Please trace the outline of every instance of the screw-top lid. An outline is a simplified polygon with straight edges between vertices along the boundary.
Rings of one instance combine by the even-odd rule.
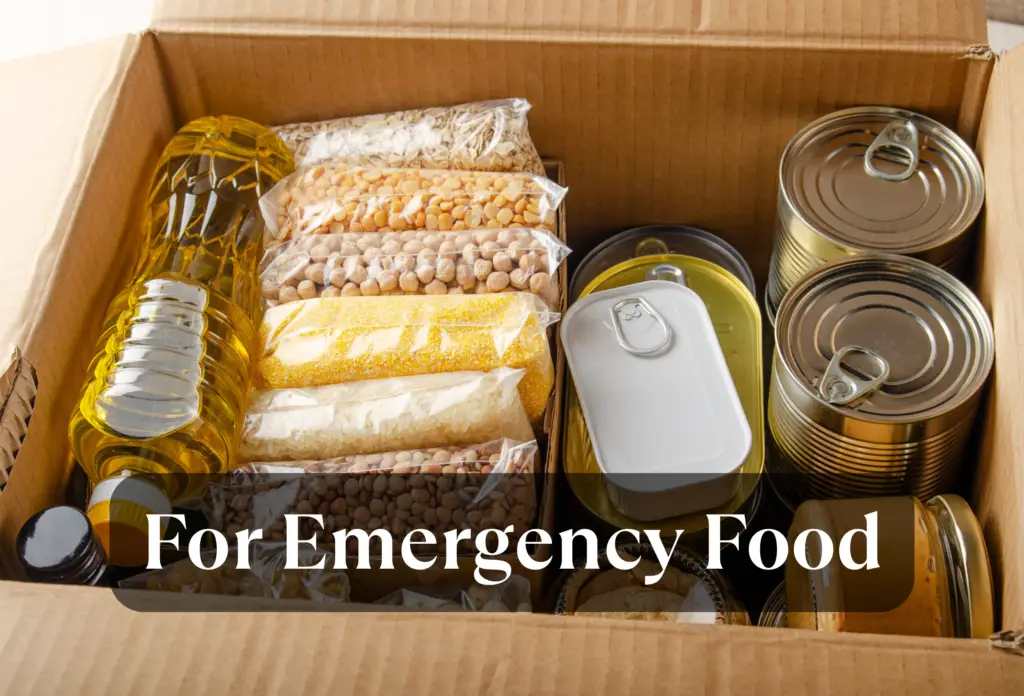
[[[16,543],[18,555],[29,578],[37,582],[46,582],[91,585],[97,582],[106,568],[105,558],[86,516],[81,510],[68,506],[58,506],[37,512],[23,526],[19,532]]]
[[[970,147],[952,130],[929,118],[909,111],[880,107],[862,107],[837,112],[809,124],[793,138],[783,154],[780,166],[781,194],[794,212],[809,228],[848,252],[877,251],[919,256],[936,249],[932,261],[943,266],[960,248],[955,244],[974,222],[984,201],[984,181],[980,164]]]
[[[148,545],[149,523],[148,514],[170,514],[172,505],[166,494],[153,482],[137,476],[123,476],[105,480],[96,486],[90,499],[87,513],[96,535],[100,540],[111,565],[123,567],[143,566],[148,564]],[[162,522],[161,531],[166,527],[166,522]]]
[[[907,422],[948,413],[971,400],[979,391],[988,376],[994,357],[992,325],[983,307],[967,287],[946,272],[916,259],[872,253],[823,265],[803,279],[785,296],[776,321],[776,345],[783,364],[817,400],[863,419]]]

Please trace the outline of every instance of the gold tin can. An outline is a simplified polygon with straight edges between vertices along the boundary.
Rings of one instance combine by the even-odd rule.
[[[776,628],[784,628],[788,627],[786,603],[786,593],[785,582],[778,585],[766,601],[759,615],[757,626],[761,627]]]
[[[962,269],[971,230],[985,199],[982,167],[973,151],[954,131],[931,119],[911,111],[882,107],[861,107],[835,112],[808,125],[794,136],[782,155],[779,171],[780,188],[774,246],[766,292],[766,311],[772,322],[784,295],[801,278],[821,263],[865,252],[893,253],[920,258],[957,274]]]
[[[588,429],[571,376],[567,380],[563,437],[563,467],[574,494],[588,511],[604,522],[616,528],[648,529],[657,526],[672,537],[677,529],[684,529],[688,538],[706,531],[708,513],[730,514],[746,511],[751,515],[748,506],[764,467],[765,440],[764,435],[760,311],[751,291],[737,278],[713,263],[695,257],[669,254],[645,256],[624,261],[600,274],[580,292],[580,298],[601,290],[616,288],[644,281],[653,270],[663,266],[671,266],[683,272],[688,286],[698,294],[707,306],[752,433],[751,450],[740,471],[738,491],[726,505],[704,512],[670,518],[654,523],[635,520],[620,513],[611,502],[593,450]]]
[[[820,266],[788,292],[778,312],[768,412],[773,447],[767,470],[774,488],[791,507],[804,500],[816,499],[910,495],[925,499],[949,489],[957,478],[982,391],[995,358],[992,325],[982,305],[966,286],[944,271],[918,259],[889,255],[867,254]]]
[[[829,632],[851,632],[939,637],[986,638],[994,631],[993,588],[989,558],[979,522],[967,502],[957,495],[938,495],[924,503],[912,497],[866,498],[851,500],[808,501],[797,510],[789,535],[791,545],[796,536],[808,529],[820,530],[836,541],[851,530],[864,528],[866,511],[878,512],[878,567],[870,570],[852,570],[845,567],[836,554],[822,568],[808,570],[789,558],[786,567],[786,593],[788,627]],[[810,561],[817,566],[819,547],[807,546]],[[853,549],[852,555],[857,560],[859,551]]]

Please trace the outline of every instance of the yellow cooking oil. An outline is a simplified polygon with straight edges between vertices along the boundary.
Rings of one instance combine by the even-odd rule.
[[[277,182],[294,169],[292,157],[280,139],[267,128],[239,117],[223,116],[196,119],[175,134],[163,152],[154,173],[142,227],[143,246],[129,286],[113,299],[83,394],[69,425],[72,452],[94,485],[87,512],[113,563],[134,566],[146,548],[147,513],[170,512],[170,503],[194,495],[205,483],[205,476],[231,469],[238,440],[245,400],[257,358],[258,327],[263,310],[257,270],[263,250],[264,227],[258,201]]]

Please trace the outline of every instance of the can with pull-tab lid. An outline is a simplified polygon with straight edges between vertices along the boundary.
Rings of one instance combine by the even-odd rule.
[[[752,433],[708,311],[700,295],[686,286],[685,270],[667,264],[652,268],[645,282],[594,293],[571,305],[561,325],[562,341],[597,460],[611,503],[624,515],[646,522],[700,512],[729,502],[739,490],[739,475],[752,447]]]
[[[790,506],[808,499],[863,497],[909,494],[925,499],[949,489],[956,480],[982,391],[995,357],[991,322],[980,302],[962,283],[946,272],[920,260],[892,255],[868,254],[823,265],[804,278],[786,296],[779,310],[767,417],[775,446],[768,468],[771,483]]]
[[[731,476],[739,486],[731,499],[710,509],[660,519],[655,525],[671,536],[674,530],[685,529],[689,543],[700,544],[699,538],[706,538],[707,513],[730,514],[745,513],[749,521],[754,515],[760,498],[757,494],[764,461],[763,392],[760,313],[753,294],[739,278],[705,259],[676,254],[662,254],[628,259],[599,274],[580,291],[580,302],[597,292],[640,286],[651,280],[671,281],[684,285],[699,295],[708,312],[751,432],[750,451],[739,472]],[[562,464],[570,487],[582,508],[578,514],[594,517],[588,523],[606,535],[623,528],[649,528],[651,508],[645,504],[640,507],[642,520],[623,513],[619,506],[624,502],[608,487],[604,471],[597,461],[591,429],[605,429],[585,419],[576,384],[571,373],[566,380]],[[651,390],[646,405],[662,404],[657,414],[674,419],[660,437],[671,437],[671,451],[685,453],[689,445],[678,424],[686,416],[675,408],[675,400],[689,393],[684,389],[674,390],[667,379],[659,378],[657,386]],[[625,442],[632,443],[641,438],[635,433],[627,433]],[[626,412],[621,402],[612,402],[619,413]],[[597,377],[609,377],[607,365]],[[626,374],[616,373],[619,380],[629,380]],[[679,376],[666,369],[665,374],[674,379]],[[613,422],[613,427],[621,429],[622,423]]]
[[[837,112],[811,123],[793,137],[782,156],[779,172],[780,187],[774,247],[766,292],[766,311],[772,322],[785,293],[815,267],[829,261],[865,252],[894,253],[922,259],[958,275],[963,268],[972,228],[984,201],[984,181],[981,166],[974,152],[954,131],[931,119],[911,111],[882,107],[860,107]]]

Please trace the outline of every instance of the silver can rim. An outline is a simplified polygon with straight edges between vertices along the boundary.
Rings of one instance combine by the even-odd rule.
[[[988,313],[976,295],[961,281],[946,271],[919,259],[895,254],[864,253],[825,263],[804,277],[786,293],[776,312],[774,326],[775,348],[773,365],[777,363],[785,372],[790,381],[803,391],[803,395],[817,401],[819,406],[839,415],[868,423],[884,424],[916,422],[956,410],[980,396],[994,365],[995,351],[994,329]],[[959,391],[957,397],[929,410],[916,414],[911,418],[905,415],[882,417],[862,413],[854,409],[825,402],[797,371],[786,358],[782,348],[794,305],[822,279],[836,272],[837,268],[852,268],[879,263],[898,264],[907,266],[930,277],[935,282],[943,285],[961,299],[980,329],[981,339],[978,349],[979,358],[970,382]]]

